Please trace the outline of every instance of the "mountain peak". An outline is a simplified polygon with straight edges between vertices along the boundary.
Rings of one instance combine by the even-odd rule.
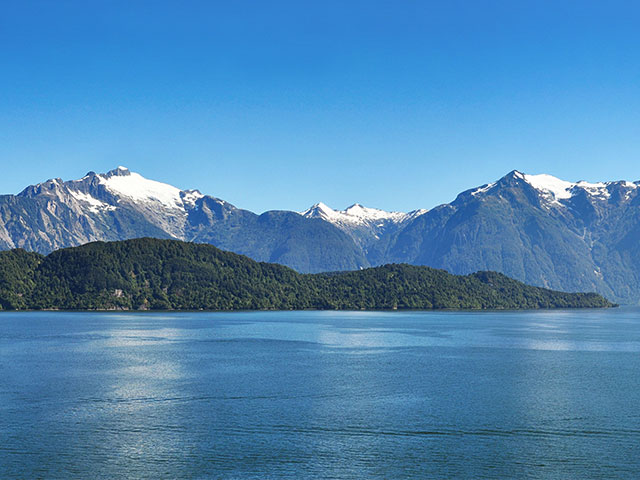
[[[105,177],[124,176],[130,176],[132,172],[126,167],[122,166],[118,166],[117,168],[109,171],[104,175]]]
[[[366,224],[372,222],[384,222],[399,223],[407,219],[410,214],[399,212],[390,212],[374,208],[366,207],[359,203],[355,203],[343,210],[335,210],[323,203],[319,202],[300,214],[306,217],[313,218],[322,218],[336,224]]]
[[[586,181],[570,182],[545,173],[541,174],[526,174],[517,170],[513,170],[496,182],[478,187],[463,193],[475,196],[481,195],[493,190],[497,186],[503,187],[508,186],[513,187],[525,184],[534,189],[543,200],[549,205],[560,206],[562,200],[567,200],[578,194],[586,194],[597,199],[609,199],[613,188],[635,189],[639,187],[640,182],[633,183],[628,181],[591,183]]]
[[[528,175],[523,173],[523,179],[534,188],[547,194],[551,194],[554,200],[566,199],[571,198],[572,195],[571,190],[577,185],[574,183],[568,182],[548,174]],[[604,184],[599,184],[599,186],[604,186]]]
[[[310,218],[322,218],[327,219],[335,217],[338,212],[322,202],[318,202],[303,212],[299,212],[302,216]]]
[[[100,182],[112,193],[119,196],[123,196],[136,201],[159,203],[168,208],[181,208],[183,204],[181,197],[181,190],[171,185],[148,179],[137,173],[132,172],[125,167],[119,167],[103,175],[98,175]]]
[[[559,200],[564,200],[569,199],[576,195],[581,193],[597,199],[608,200],[615,189],[622,188],[628,190],[633,190],[639,187],[638,182],[634,183],[626,181],[608,182],[601,182],[593,183],[582,180],[575,182],[566,181],[547,174],[540,174],[538,175],[524,175],[524,180],[530,185],[537,190],[552,203],[559,204]],[[629,192],[625,196],[628,200]]]
[[[384,211],[371,208],[364,207],[364,206],[358,203],[354,203],[354,204],[346,208],[343,212],[347,214],[362,217],[369,216],[375,212],[382,212]]]

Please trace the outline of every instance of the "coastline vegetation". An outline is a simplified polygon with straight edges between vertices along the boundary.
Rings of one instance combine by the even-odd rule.
[[[393,309],[529,309],[552,308],[598,308],[615,306],[596,293],[565,293],[527,285],[495,272],[482,272],[461,276],[428,267],[394,264],[357,271],[316,274],[302,274],[282,265],[254,261],[244,256],[220,250],[212,245],[146,238],[132,240],[90,243],[82,246],[62,249],[45,256],[19,249],[0,252],[0,308],[4,310],[41,310],[46,309],[79,310],[190,310]]]

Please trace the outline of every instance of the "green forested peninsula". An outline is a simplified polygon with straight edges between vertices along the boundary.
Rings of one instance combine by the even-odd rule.
[[[143,238],[133,240],[93,243],[78,247],[62,249],[45,256],[18,249],[0,252],[0,308],[5,310],[45,309],[99,310],[124,309],[198,310],[287,309],[505,309],[611,307],[611,303],[596,293],[564,293],[526,285],[495,272],[481,272],[464,276],[452,275],[443,270],[400,264],[389,265],[357,271],[327,274],[300,274],[282,265],[257,262],[244,256],[222,251],[211,245],[187,243],[178,241]]]

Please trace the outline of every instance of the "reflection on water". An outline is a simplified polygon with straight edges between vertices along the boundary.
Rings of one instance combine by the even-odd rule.
[[[640,467],[640,320],[638,308],[600,311],[445,313],[315,312],[132,314],[21,313],[0,315],[0,478],[406,478],[636,478]]]

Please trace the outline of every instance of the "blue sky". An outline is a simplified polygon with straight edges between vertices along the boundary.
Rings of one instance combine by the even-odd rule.
[[[495,180],[514,168],[529,173],[549,173],[568,180],[640,180],[640,3],[615,1],[363,1],[232,1],[6,1],[0,12],[0,193],[16,193],[27,185],[53,177],[78,178],[90,170],[102,172],[122,164],[146,176],[185,188],[195,188],[257,212],[269,209],[303,209],[319,200],[339,209],[356,202],[391,210],[425,209],[452,200],[459,191]]]

